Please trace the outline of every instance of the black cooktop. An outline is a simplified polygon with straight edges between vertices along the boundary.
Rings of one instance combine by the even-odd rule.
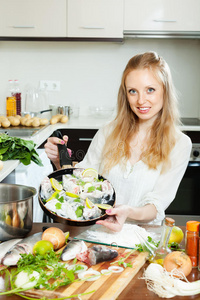
[[[183,125],[190,126],[200,126],[200,119],[196,118],[181,118],[181,121]]]

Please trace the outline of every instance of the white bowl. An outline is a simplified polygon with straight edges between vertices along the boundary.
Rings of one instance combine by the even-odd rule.
[[[89,109],[91,115],[95,117],[104,118],[111,117],[114,111],[114,107],[100,106],[90,106]]]

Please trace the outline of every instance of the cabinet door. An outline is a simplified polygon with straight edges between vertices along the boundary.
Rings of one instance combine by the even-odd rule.
[[[66,17],[67,11],[66,4],[66,0],[4,0],[0,0],[0,36],[27,37],[66,37]]]
[[[147,1],[137,0],[125,0],[124,15],[124,30],[131,31],[140,31],[138,30],[148,31],[152,30],[159,31],[200,31],[200,0],[151,0]]]
[[[123,38],[123,0],[68,0],[68,37],[89,37],[112,38]]]

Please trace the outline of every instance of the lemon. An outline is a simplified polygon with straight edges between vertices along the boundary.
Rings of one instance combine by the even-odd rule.
[[[70,233],[69,232],[69,231],[67,232],[65,232],[65,239],[67,243]]]
[[[5,220],[6,224],[11,226],[12,222],[11,217],[10,215],[6,215],[6,219]]]
[[[94,205],[92,201],[91,201],[87,198],[86,199],[86,205],[90,210]]]
[[[88,168],[86,169],[82,172],[82,176],[85,177],[92,177],[96,179],[98,179],[98,174],[97,170],[96,170],[92,168]]]
[[[49,241],[45,240],[41,240],[37,242],[36,242],[33,248],[33,254],[36,255],[36,254],[43,255],[50,251],[54,249],[53,244]]]
[[[66,195],[73,198],[78,198],[80,197],[76,194],[66,191]]]
[[[114,208],[110,205],[106,204],[95,204],[99,207],[97,208],[103,209],[107,210],[106,209]]]
[[[169,243],[173,243],[174,242],[179,244],[183,240],[184,234],[181,228],[177,227],[178,226],[173,226],[169,241]]]
[[[53,193],[50,198],[49,198],[45,201],[47,202],[55,198],[57,198],[55,197],[59,194],[58,193],[57,191]]]
[[[62,184],[61,184],[54,178],[50,178],[50,181],[52,186],[54,190],[59,192],[62,191],[63,187],[62,188]]]

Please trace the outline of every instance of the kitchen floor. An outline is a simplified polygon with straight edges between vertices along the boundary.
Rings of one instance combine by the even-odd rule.
[[[175,220],[175,225],[178,226],[186,226],[186,222],[189,221],[194,220],[200,222],[200,216],[192,215],[165,215],[172,218]]]

